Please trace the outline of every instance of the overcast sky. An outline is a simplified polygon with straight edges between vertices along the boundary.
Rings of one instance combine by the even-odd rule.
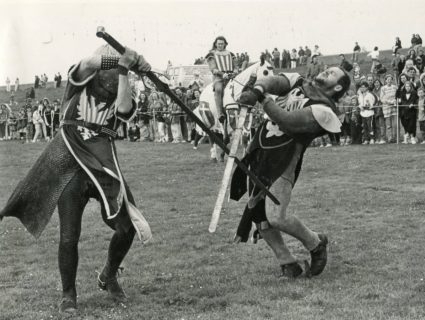
[[[159,69],[165,69],[168,60],[172,61],[173,65],[192,64],[197,57],[204,56],[210,48],[215,37],[223,34],[229,42],[228,49],[234,52],[248,52],[253,60],[257,60],[261,51],[267,48],[271,52],[275,46],[280,50],[296,48],[307,45],[311,48],[318,43],[323,54],[351,52],[355,41],[369,50],[375,45],[387,50],[393,45],[395,36],[400,36],[403,46],[409,46],[412,33],[419,33],[425,40],[425,2],[417,0],[357,0],[336,0],[226,1],[157,1],[153,2],[137,1],[40,1],[18,1],[0,0],[0,19],[2,27],[0,31],[0,84],[4,85],[7,76],[13,81],[18,76],[22,83],[32,82],[35,74],[46,73],[51,80],[56,72],[65,74],[70,66],[94,51],[103,41],[95,36],[97,26],[101,25],[120,42],[143,54],[152,65]]]

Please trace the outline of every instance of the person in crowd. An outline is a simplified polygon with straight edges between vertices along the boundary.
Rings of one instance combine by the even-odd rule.
[[[19,109],[18,115],[17,118],[17,124],[18,136],[19,140],[23,140],[25,137],[27,123],[28,119],[27,120],[25,105],[22,105]]]
[[[420,76],[420,86],[418,87],[425,89],[425,73],[422,73]]]
[[[323,67],[323,63],[322,65],[319,61],[319,56],[315,55],[313,55],[312,58],[312,62],[308,65],[307,70],[306,78],[312,80],[320,73],[324,70]]]
[[[150,118],[149,131],[149,135],[151,140],[155,142],[159,142],[160,138],[158,130],[158,118],[161,114],[162,117],[162,108],[163,102],[159,99],[159,95],[157,91],[152,91],[149,97],[149,113],[153,114],[151,120]]]
[[[408,60],[412,60],[415,65],[416,61],[416,51],[414,49],[410,49],[407,54],[406,59]]]
[[[11,91],[11,87],[10,84],[11,82],[8,76],[6,79],[6,92],[10,92]]]
[[[310,48],[306,45],[304,50],[305,52],[305,57],[306,59],[305,58],[306,63],[305,61],[306,64],[311,61],[312,52]]]
[[[8,107],[6,104],[2,103],[1,105],[0,103],[0,141],[6,140],[7,138],[7,124],[9,117],[10,112]]]
[[[352,79],[353,79],[352,83],[354,84],[356,92],[357,92],[360,86],[361,78],[362,78],[361,71],[360,67],[358,63],[354,62],[353,65],[353,70]]]
[[[140,131],[135,121],[131,121],[129,124],[127,135],[128,139],[128,141],[132,142],[136,142],[137,141],[140,139]]]
[[[418,49],[422,46],[422,40],[419,34],[415,34],[414,36],[416,40],[415,43],[415,45],[413,47],[416,53],[417,51],[418,53]]]
[[[283,48],[282,53],[281,66],[279,67],[283,68],[287,68],[290,63],[290,58],[288,58],[288,52],[285,48],[284,50]]]
[[[160,142],[164,143],[169,141],[169,127],[170,123],[169,118],[169,107],[171,100],[169,97],[162,92],[159,92],[159,97],[162,103],[161,102],[161,107],[160,111],[161,111],[158,115],[160,116],[158,124],[158,130],[159,142]]]
[[[27,98],[25,106],[26,118],[26,126],[25,130],[26,136],[26,143],[30,143],[32,141],[34,133],[33,115],[33,108],[32,104],[32,100],[31,98]]]
[[[207,62],[211,71],[213,75],[213,84],[215,101],[217,109],[219,113],[219,121],[223,124],[226,118],[226,114],[223,103],[223,99],[224,89],[229,80],[229,78],[234,71],[235,67],[234,65],[235,55],[231,52],[226,49],[228,44],[227,40],[223,36],[219,36],[214,40],[212,48],[209,52],[206,57]]]
[[[352,110],[352,106],[350,106],[351,97],[352,93],[348,90],[343,97],[339,100],[337,105],[338,107],[339,114],[338,116],[340,120],[342,125],[341,124],[340,145],[342,146],[351,144],[350,119],[351,112]]]
[[[366,81],[368,85],[368,90],[372,92],[372,91],[374,88],[374,81],[375,79],[373,75],[372,74],[368,74],[366,77]]]
[[[149,121],[152,117],[148,114],[149,106],[149,102],[148,98],[144,92],[140,92],[138,101],[137,112],[137,120],[138,126],[140,130],[140,137],[139,141],[147,141],[150,139],[149,132]]]
[[[416,68],[417,68],[419,72],[418,74],[422,74],[424,71],[424,62],[421,57],[417,56],[416,59]]]
[[[407,71],[408,80],[410,81],[416,91],[419,86],[420,86],[420,81],[418,75],[417,69],[414,67],[409,67],[409,68]]]
[[[406,63],[406,59],[405,55],[400,55],[400,60],[398,64],[398,74],[396,79],[400,79],[399,78],[405,67]]]
[[[362,118],[363,136],[363,144],[375,144],[375,138],[372,124],[373,124],[374,109],[373,108],[376,103],[376,99],[374,95],[370,91],[368,82],[362,82],[358,93],[358,97],[360,112]]]
[[[422,63],[424,63],[425,65],[425,54],[423,49],[419,49],[418,52],[417,57],[421,58],[422,59]]]
[[[361,49],[358,43],[359,42],[355,42],[355,45],[353,49],[352,60],[354,62],[358,62],[358,57],[361,51]]]
[[[322,54],[320,49],[318,45],[316,45],[314,46],[313,55],[321,56]]]
[[[414,48],[417,44],[417,39],[415,34],[412,34],[411,41],[411,48]]]
[[[293,69],[297,67],[297,61],[298,57],[296,49],[294,49],[296,48],[292,49],[290,56],[290,60],[291,64],[290,65],[291,69]]]
[[[392,49],[394,55],[398,53],[398,50],[402,48],[402,46],[401,41],[399,37],[396,37],[395,39],[395,43]]]
[[[199,93],[199,91],[200,90],[193,91],[189,88],[186,92],[186,98],[187,104],[186,104],[191,110],[192,112],[199,104],[199,94],[198,95],[198,99],[196,100],[195,96],[195,92]],[[185,129],[187,138],[186,141],[191,143],[193,138],[193,133],[195,126],[195,124],[190,116],[186,115],[184,115],[186,127]]]
[[[392,70],[395,75],[396,78],[400,77],[399,76],[399,65],[401,61],[401,60],[399,52],[396,52],[394,55],[393,59],[392,57],[391,66]]]
[[[48,139],[52,139],[54,135],[55,127],[54,120],[55,122],[55,111],[53,107],[49,102],[50,101],[46,98],[45,97],[42,101],[43,105],[43,114],[42,114],[45,126],[46,126],[46,131]]]
[[[301,45],[298,51],[299,65],[301,66],[305,64],[306,57],[305,56],[305,52]]]
[[[34,86],[35,89],[38,89],[40,85],[40,77],[37,75],[35,75]]]
[[[186,130],[187,130],[185,118],[187,116],[183,114],[179,106],[174,111],[174,115],[172,115],[172,120],[176,121],[178,120],[180,124],[180,136],[177,140],[179,141],[177,142],[186,142],[185,138],[187,133]],[[187,96],[184,92],[184,88],[182,87],[178,87],[180,88],[176,88],[175,93],[176,91],[176,96],[186,105],[188,104],[188,100]],[[173,134],[173,141],[175,140]],[[191,90],[190,93],[192,93]],[[172,112],[171,109],[170,112]]]
[[[171,126],[172,136],[173,138],[172,143],[180,143],[183,141],[180,122],[180,119],[182,115],[180,107],[174,102],[171,102],[169,110],[170,114]],[[177,96],[182,93],[180,89],[176,89],[176,94]]]
[[[353,68],[352,64],[347,61],[344,54],[340,54],[339,56],[341,60],[340,63],[340,67],[347,71],[348,72],[350,72]]]
[[[370,56],[372,61],[371,69],[371,73],[375,72],[376,64],[378,63],[379,59],[379,48],[376,46],[375,46],[373,51],[368,54],[369,58]]]
[[[279,68],[280,66],[280,53],[278,49],[277,48],[273,48],[275,49],[272,51],[273,60],[273,64],[274,68]]]
[[[17,92],[19,90],[20,82],[19,78],[16,78],[14,86],[14,91]]]
[[[8,136],[8,140],[13,140],[18,139],[17,124],[17,116],[14,110],[12,110],[9,115],[9,117],[7,123]]]
[[[419,127],[421,134],[422,140],[421,144],[425,144],[425,90],[422,86],[417,90],[418,100],[418,119]]]
[[[419,75],[419,71],[416,67],[413,60],[409,59],[407,59],[405,63],[404,67],[401,73],[408,74],[408,70],[413,67],[415,70],[417,75],[418,73]]]
[[[33,113],[32,118],[35,130],[34,136],[32,142],[34,143],[38,141],[43,136],[46,141],[49,141],[49,138],[47,134],[46,125],[43,118],[44,107],[43,103],[39,103],[37,107]]]
[[[374,135],[376,138],[376,142],[379,144],[385,144],[386,142],[386,131],[385,120],[383,112],[382,103],[380,99],[381,94],[382,84],[380,80],[375,78],[374,82],[374,86],[372,92],[375,96],[376,100],[376,104],[374,110],[374,119],[375,123],[374,128]]]
[[[390,73],[385,76],[385,85],[381,87],[380,95],[380,100],[382,104],[382,110],[384,118],[386,128],[386,139],[388,143],[394,143],[397,135],[397,118],[396,101],[397,87],[393,83],[393,77]]]
[[[354,144],[362,144],[362,118],[360,114],[360,110],[357,95],[355,95],[351,97],[350,102],[350,106],[352,107],[350,117],[350,125],[351,143]]]
[[[417,144],[416,135],[417,109],[418,97],[413,85],[410,81],[406,81],[404,85],[404,90],[401,95],[399,100],[400,104],[400,120],[405,132],[404,137],[403,144],[409,144],[407,143]]]

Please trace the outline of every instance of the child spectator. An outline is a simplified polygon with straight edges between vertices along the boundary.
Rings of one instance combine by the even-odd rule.
[[[360,114],[362,118],[363,134],[363,144],[374,144],[375,142],[374,132],[372,127],[374,112],[373,108],[376,103],[376,99],[374,95],[369,91],[367,82],[362,82],[360,86],[358,97],[359,104],[360,110]]]
[[[395,142],[397,125],[396,126],[397,116],[397,111],[395,105],[396,99],[397,87],[393,83],[393,77],[390,73],[385,76],[385,85],[381,87],[380,98],[382,104],[382,108],[386,129],[387,142],[390,143]]]
[[[362,142],[362,120],[360,114],[360,110],[358,106],[358,100],[357,96],[353,96],[352,98],[351,96],[350,106],[352,107],[350,117],[350,130],[352,142],[352,144],[361,144]]]
[[[409,139],[412,144],[417,144],[416,135],[417,107],[418,97],[415,91],[411,82],[407,81],[404,86],[405,90],[400,97],[400,118],[405,132],[404,139],[402,143],[405,144],[409,143]]]

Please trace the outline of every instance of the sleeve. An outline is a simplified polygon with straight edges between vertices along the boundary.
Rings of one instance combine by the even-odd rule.
[[[294,86],[298,80],[302,79],[300,75],[296,73],[294,74],[289,74],[282,73],[277,76],[273,76],[267,77],[260,79],[255,83],[254,87],[258,86],[262,88],[264,93],[266,93],[279,96],[283,96],[289,93],[289,92]]]
[[[208,60],[214,57],[214,55],[212,51],[209,51],[207,55],[205,57],[206,60]]]
[[[68,72],[68,82],[65,91],[63,100],[66,101],[70,99],[75,93],[83,88],[89,81],[93,79],[93,78],[96,74],[96,72],[95,72],[82,81],[76,81],[74,78],[75,71],[79,68],[80,64],[79,62],[78,64],[71,66]]]
[[[314,118],[321,127],[328,132],[334,133],[338,133],[341,132],[341,126],[342,126],[341,122],[337,116],[330,108],[323,105],[317,104],[311,106],[311,110]]]
[[[115,114],[118,119],[124,122],[129,122],[133,120],[137,113],[137,104],[135,99],[133,97],[132,102],[132,107],[130,111],[128,113],[124,114],[121,113],[117,111],[117,107],[115,110],[116,110]]]
[[[276,123],[282,131],[290,135],[319,135],[324,133],[324,131],[335,132],[340,132],[341,123],[335,113],[333,113],[331,109],[325,106],[322,108],[318,108],[314,106],[310,106],[299,110],[288,112],[278,106],[271,98],[267,98],[264,102],[264,110],[272,121]]]

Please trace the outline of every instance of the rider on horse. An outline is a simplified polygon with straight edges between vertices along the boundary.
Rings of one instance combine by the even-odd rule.
[[[228,44],[226,40],[223,36],[218,36],[215,40],[213,44],[212,50],[206,55],[207,62],[213,75],[213,84],[215,101],[219,115],[220,113],[219,120],[222,124],[226,118],[225,110],[223,104],[223,99],[224,89],[230,78],[235,70],[235,56],[232,52],[225,50]]]

